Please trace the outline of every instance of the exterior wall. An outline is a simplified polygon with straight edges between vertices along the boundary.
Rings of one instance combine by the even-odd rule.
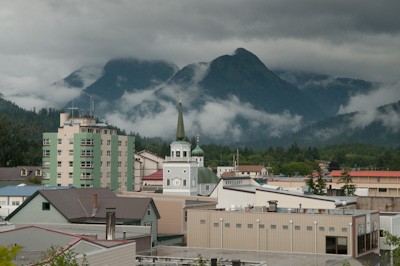
[[[163,166],[163,194],[171,194],[182,195],[195,196],[197,195],[198,171],[197,164],[194,162],[184,162],[166,161]],[[183,184],[186,179],[186,185]]]
[[[400,214],[382,214],[381,212],[380,219],[380,228],[381,230],[385,230],[392,234],[392,235],[399,236],[400,234]],[[383,250],[393,250],[397,247],[393,246],[385,245],[386,237],[380,237],[380,249]]]
[[[0,196],[0,221],[6,217],[10,214],[24,202],[28,197],[24,196]]]
[[[163,164],[165,159],[158,156],[147,151],[141,151],[143,152],[136,153],[134,154],[135,176],[135,191],[141,191],[142,189],[142,178],[152,174],[158,171],[159,170],[163,169]]]
[[[66,114],[60,114],[60,118],[61,124],[58,133],[43,133],[43,141],[50,139],[50,145],[43,145],[43,151],[50,150],[50,156],[43,157],[44,173],[43,184],[55,186],[96,187],[108,187],[114,190],[118,189],[133,191],[134,165],[133,166],[134,143],[134,137],[128,136],[120,136],[116,135],[116,130],[105,127],[96,127],[94,118],[74,118],[70,119],[66,118]],[[93,144],[85,144],[81,143],[81,139],[88,139],[93,140]],[[92,166],[81,167],[81,162],[92,162]],[[89,151],[89,155],[84,152]]]
[[[396,197],[358,197],[357,202],[357,209],[370,210],[378,210],[384,212],[400,212],[400,198]]]
[[[191,196],[171,195],[149,193],[137,192],[123,192],[116,195],[121,196],[144,197],[152,197],[154,202],[161,217],[158,221],[158,234],[162,235],[166,235],[183,234],[183,243],[186,244],[187,220],[187,215],[187,210],[192,209],[214,209],[217,203],[216,198],[203,197],[199,196],[195,197]],[[194,205],[185,205],[187,200],[194,201],[198,201],[198,204]],[[202,203],[204,201],[207,203]]]
[[[284,252],[319,253],[326,254],[326,237],[346,237],[347,243],[347,255],[353,255],[353,243],[355,243],[353,237],[353,215],[306,214],[282,213],[220,212],[214,211],[196,210],[188,211],[188,247],[212,248],[233,249],[256,250]],[[371,220],[375,220],[375,216],[371,215]],[[376,248],[373,252],[380,252]]]
[[[214,193],[216,192],[218,199],[217,209],[218,208],[222,208],[227,209],[231,207],[233,205],[239,205],[243,206],[248,205],[252,205],[252,207],[255,203],[255,193],[251,192],[235,191],[237,190],[226,189],[219,185],[218,185],[211,196],[212,196],[216,195]]]
[[[209,196],[217,185],[218,184],[212,183],[202,183],[204,184],[199,184],[198,189],[198,194],[201,195],[205,196]]]
[[[220,178],[223,173],[228,172],[232,172],[233,170],[233,166],[218,166],[217,169],[217,175],[216,173],[217,177],[219,177]]]
[[[276,193],[267,191],[260,190],[256,190],[255,197],[254,206],[268,206],[268,201],[274,200],[278,200],[278,207],[283,208],[294,208],[315,209],[336,209],[335,201],[321,200],[298,196],[294,196],[280,193]]]
[[[360,251],[358,249],[359,244],[360,246],[359,236],[360,236],[364,235],[365,239],[364,238],[365,244],[369,240],[365,237],[368,233],[369,234],[371,235],[371,239],[369,241],[372,242],[372,232],[373,233],[377,234],[376,235],[378,247],[372,251],[376,252],[374,253],[379,253],[379,231],[380,225],[379,214],[378,212],[376,213],[356,216],[354,220],[354,228],[355,238],[354,236],[355,249],[354,253],[356,257],[366,254],[372,250],[368,250],[364,249]]]
[[[50,204],[50,210],[43,210],[42,205],[45,202],[49,202],[39,194],[37,194],[24,208],[20,209],[17,213],[13,215],[9,221],[15,223],[24,223],[28,222],[35,223],[68,223],[67,219],[60,213],[56,209],[53,205]]]
[[[126,244],[115,247],[104,249],[99,252],[94,252],[87,254],[86,259],[88,263],[92,266],[98,266],[109,265],[118,266],[135,265],[136,257],[136,243],[132,243],[130,244]],[[83,261],[83,257],[77,260],[78,264],[81,264]],[[79,254],[79,245],[73,247]]]
[[[141,221],[141,226],[149,226],[151,227],[151,231],[152,239],[153,246],[157,244],[158,225],[158,221],[155,210],[151,204],[148,207],[148,209],[145,214]]]

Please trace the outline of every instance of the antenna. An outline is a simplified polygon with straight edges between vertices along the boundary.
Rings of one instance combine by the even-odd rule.
[[[74,110],[78,110],[78,108],[76,107],[74,107],[74,99],[72,99],[72,107],[66,108],[70,110],[71,110],[72,118],[74,118]]]
[[[93,97],[91,94],[90,99],[89,115],[92,117],[93,117],[94,109],[94,104]]]

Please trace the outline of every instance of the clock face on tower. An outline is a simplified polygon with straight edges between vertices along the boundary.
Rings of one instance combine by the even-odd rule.
[[[175,186],[179,186],[181,182],[179,179],[175,178],[173,181],[173,185]]]

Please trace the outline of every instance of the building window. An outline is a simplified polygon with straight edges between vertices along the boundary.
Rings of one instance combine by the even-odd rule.
[[[62,144],[62,139],[58,139],[58,144]]]
[[[69,167],[73,167],[73,161],[69,161]]]
[[[325,231],[325,228],[323,227],[319,227],[319,231]]]
[[[329,231],[335,231],[334,227],[329,227]]]
[[[93,178],[92,173],[81,173],[80,178],[83,179],[92,179]]]
[[[264,229],[265,228],[264,224],[260,224],[259,227],[260,229]]]
[[[295,226],[295,230],[300,230],[300,226]]]
[[[183,182],[183,186],[186,186],[186,179],[184,179]]]
[[[187,171],[188,170],[183,170],[183,173],[186,173]]]
[[[62,151],[60,150],[57,151],[58,156],[61,156],[62,155]]]
[[[121,176],[121,172],[118,172],[118,178],[121,178],[122,174]]]
[[[205,188],[206,191],[209,191],[210,190],[210,186],[208,185],[206,185]]]
[[[107,172],[107,178],[111,178],[111,172]]]
[[[289,229],[288,228],[288,225],[283,225],[282,229],[283,228],[285,230]]]
[[[20,201],[12,201],[12,206],[19,206],[20,205]]]
[[[186,157],[187,155],[187,151],[183,151],[183,157]]]
[[[107,156],[111,156],[111,151],[109,149],[107,152]]]
[[[118,141],[118,146],[121,146],[122,142],[120,141]]]
[[[110,167],[111,163],[110,161],[107,161],[107,167]]]
[[[386,193],[387,192],[387,188],[379,188],[379,192],[382,192]]]
[[[50,210],[50,203],[48,202],[43,202],[42,205],[42,210]]]
[[[69,172],[69,178],[73,178],[73,173],[71,172]]]
[[[81,156],[87,157],[94,156],[94,151],[92,150],[81,150]]]
[[[43,145],[50,145],[51,141],[50,143],[50,139],[46,138],[44,139],[43,140]]]
[[[108,130],[106,129],[104,129],[104,134],[108,134]]]
[[[147,210],[147,215],[150,215],[151,214],[151,210],[149,206]]]
[[[93,162],[87,161],[81,161],[81,168],[93,168]]]
[[[271,225],[271,229],[276,229],[276,225]]]
[[[122,156],[122,152],[120,151],[118,151],[118,156]]]
[[[61,178],[61,173],[57,173],[57,178]]]
[[[93,131],[93,128],[89,128],[87,129],[88,133],[93,133],[94,129]]]
[[[108,146],[111,145],[111,140],[107,140],[107,144]]]
[[[81,139],[81,145],[93,145],[94,143],[93,139]]]
[[[345,227],[340,230],[343,232],[347,232],[347,228]]]
[[[122,166],[122,162],[120,161],[118,161],[118,167],[121,167]]]
[[[180,157],[180,151],[176,151],[176,157]]]
[[[230,227],[230,223],[225,223],[225,227]]]
[[[205,224],[205,220],[200,220],[200,224]]]
[[[73,144],[74,143],[74,139],[72,138],[69,139],[69,144]]]
[[[50,150],[43,150],[43,156],[46,157],[50,156]]]
[[[248,224],[247,227],[249,228],[253,228],[253,224]]]
[[[59,166],[57,167],[61,167],[62,166],[62,162],[60,161],[58,161],[57,165]]]
[[[72,156],[73,156],[73,150],[69,150],[69,155]]]
[[[215,227],[219,227],[219,223],[213,223],[214,228]]]
[[[326,253],[329,254],[347,254],[347,237],[340,237],[330,236],[326,236]]]
[[[312,230],[312,226],[307,226],[307,230],[311,231]]]
[[[100,133],[100,129],[96,129],[95,133],[96,131],[96,134],[98,134]]]
[[[237,223],[236,226],[236,228],[241,228],[241,224],[239,223]]]

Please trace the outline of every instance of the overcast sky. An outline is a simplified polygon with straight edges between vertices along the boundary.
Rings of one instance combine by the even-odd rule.
[[[0,93],[25,108],[54,106],[65,102],[79,92],[62,89],[57,89],[48,85],[65,77],[75,70],[86,65],[102,65],[114,57],[135,57],[145,59],[165,59],[182,67],[190,63],[211,60],[221,55],[230,54],[238,47],[243,47],[257,55],[268,67],[319,72],[336,76],[358,78],[391,84],[399,80],[400,66],[400,21],[399,17],[400,1],[352,1],[344,0],[326,1],[316,0],[312,1],[256,0],[249,1],[223,0],[219,1],[211,0],[145,0],[141,1],[127,0],[60,0],[16,1],[0,1]],[[397,88],[393,92],[400,97]]]

